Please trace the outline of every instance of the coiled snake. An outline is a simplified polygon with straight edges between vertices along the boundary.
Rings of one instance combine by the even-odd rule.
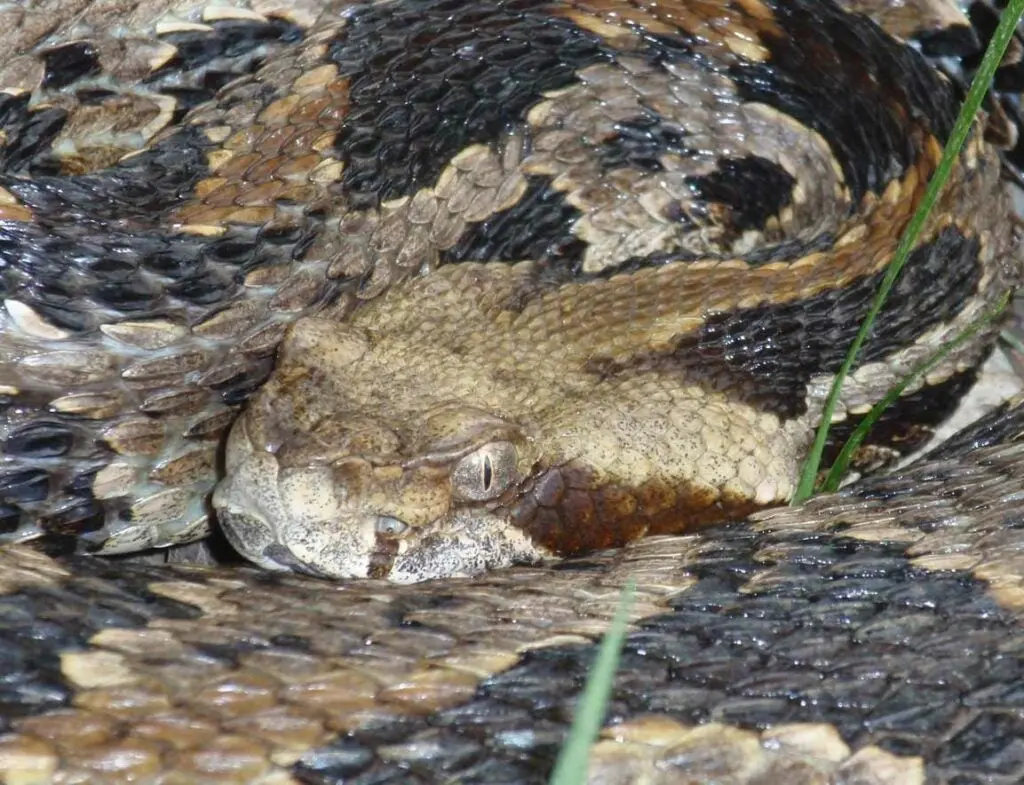
[[[545,778],[597,637],[627,576],[641,592],[606,731],[590,762],[593,782],[1020,782],[1021,665],[1019,524],[1021,407],[1013,401],[915,467],[790,511],[750,513],[786,501],[833,375],[941,152],[957,111],[957,89],[924,57],[969,54],[977,43],[959,11],[941,1],[856,3],[853,14],[822,0],[551,1],[244,2],[206,6],[187,0],[0,3],[0,257],[4,303],[0,316],[0,459],[0,775],[8,782],[528,782]],[[1020,273],[993,123],[980,118],[840,401],[842,431],[893,383],[1016,286]],[[872,469],[924,440],[970,385],[994,338],[991,329],[954,351],[896,405],[859,460]],[[71,552],[117,554],[189,542],[208,534],[212,507],[231,544],[263,568],[150,567]],[[557,554],[577,559],[464,577]]]

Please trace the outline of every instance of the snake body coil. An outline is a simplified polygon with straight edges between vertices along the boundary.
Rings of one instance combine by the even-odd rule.
[[[214,500],[229,538],[242,553],[267,567],[338,576],[389,575],[399,581],[471,572],[552,553],[569,554],[724,519],[788,499],[826,389],[933,169],[956,112],[956,91],[924,58],[865,19],[824,4],[553,3],[416,2],[320,9],[319,15],[219,8],[176,23],[148,8],[150,40],[119,37],[48,45],[30,8],[15,28],[12,74],[34,90],[6,95],[2,220],[4,417],[1,484],[8,539],[68,537],[105,554],[187,542],[206,535],[221,438],[243,402],[264,382],[288,325],[294,325],[272,381],[249,409],[226,453],[228,478]],[[843,395],[840,416],[850,421],[925,356],[979,317],[1018,278],[998,159],[978,127]],[[895,412],[872,454],[919,442],[967,386],[992,337],[988,332],[951,354]],[[223,89],[182,116],[189,87],[225,83]],[[49,38],[92,32],[87,14],[49,32]],[[253,72],[231,81],[219,68]]]
[[[926,57],[969,54],[977,42],[958,10],[940,0],[852,2],[846,11],[827,0],[552,0],[250,1],[206,6],[187,0],[0,3],[0,549],[0,776],[6,782],[529,782],[545,777],[590,651],[626,578],[641,591],[607,733],[591,759],[594,782],[1019,782],[1020,582],[1015,501],[1021,491],[1020,402],[1013,402],[906,474],[869,481],[796,511],[752,512],[787,501],[827,390],[952,130],[959,91]],[[993,119],[979,118],[840,399],[839,430],[848,429],[888,388],[1012,291],[1021,277]],[[902,397],[858,460],[873,469],[924,440],[972,382],[995,337],[989,329],[959,347]],[[74,555],[71,550],[116,554],[189,542],[207,535],[214,516],[240,553],[270,571],[139,566]],[[322,582],[308,576],[411,582],[478,574],[514,563],[586,553],[587,559],[406,588],[374,580]]]

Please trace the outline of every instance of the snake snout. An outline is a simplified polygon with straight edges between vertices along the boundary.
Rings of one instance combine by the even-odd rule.
[[[248,411],[231,430],[226,451],[226,475],[214,491],[213,504],[227,539],[242,556],[264,568],[328,578],[383,578],[400,584],[460,575],[469,576],[515,563],[532,562],[549,554],[505,515],[478,502],[453,506],[449,470],[447,466],[379,464],[354,454],[335,461],[297,461],[302,451],[270,450]],[[503,461],[514,452],[505,441],[482,448],[494,476],[503,474]],[[457,464],[466,472],[465,457]]]
[[[389,521],[382,528],[376,515],[362,513],[345,506],[343,489],[338,489],[331,467],[324,465],[284,467],[279,456],[255,447],[246,436],[244,427],[232,430],[227,456],[227,474],[215,490],[213,501],[219,522],[229,542],[242,556],[267,569],[296,571],[321,577],[340,578],[368,577],[380,560],[381,530],[394,531],[400,529],[401,521]]]

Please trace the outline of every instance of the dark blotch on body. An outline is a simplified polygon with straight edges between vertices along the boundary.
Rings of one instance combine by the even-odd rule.
[[[93,222],[106,220],[124,223],[132,219],[151,225],[160,221],[166,211],[187,201],[196,185],[209,174],[206,155],[214,146],[197,127],[187,126],[150,148],[99,173],[76,176],[41,176],[28,180],[0,173],[0,186],[8,189],[32,209],[42,225],[58,228],[74,223],[83,224],[76,229],[82,234],[94,236],[100,234]]]
[[[580,212],[566,201],[564,194],[553,189],[547,177],[527,176],[528,186],[525,193],[514,206],[470,227],[454,247],[442,254],[441,263],[538,260],[546,267],[574,267],[582,262],[585,244],[570,232],[573,223],[580,218]]]
[[[776,163],[756,155],[749,155],[741,158],[719,158],[715,171],[707,176],[687,178],[687,184],[696,196],[708,202],[721,205],[728,209],[728,222],[737,233],[750,229],[760,229],[768,218],[776,215],[785,207],[792,203],[792,191],[797,179]]]
[[[550,2],[527,0],[470,4],[454,0],[411,0],[405,3],[357,7],[327,55],[350,85],[350,104],[345,127],[337,138],[337,155],[345,166],[340,184],[355,209],[378,207],[381,202],[414,193],[419,188],[433,184],[453,156],[472,143],[491,143],[507,128],[522,121],[527,109],[539,101],[543,93],[573,83],[580,68],[614,58],[612,50],[598,37],[543,12]]]
[[[733,312],[710,314],[698,335],[681,342],[673,356],[681,366],[713,374],[720,372],[735,375],[740,386],[761,391],[764,396],[750,402],[788,419],[804,414],[806,385],[815,374],[836,373],[884,274],[884,270],[843,287],[791,303],[767,304]],[[913,251],[859,356],[857,366],[880,360],[897,349],[907,346],[934,327],[954,319],[977,288],[982,271],[978,260],[979,242],[965,236],[954,226],[947,226],[934,239]]]
[[[153,594],[148,587],[151,581],[166,579],[167,573],[154,568],[135,567],[129,570],[114,560],[76,558],[64,563],[74,574],[56,579],[47,587],[21,586],[18,591],[0,597],[0,673],[0,731],[11,731],[19,718],[37,715],[72,705],[76,690],[61,670],[61,654],[73,651],[89,651],[91,638],[99,632],[112,627],[130,629],[144,628],[152,619],[193,619],[201,614],[196,608]]]
[[[885,409],[853,456],[851,468],[856,471],[873,472],[888,466],[902,455],[906,455],[927,444],[941,424],[952,415],[962,399],[977,380],[979,367],[955,374],[939,384],[926,384],[915,392],[899,398]],[[847,440],[867,415],[848,415],[846,419],[831,425],[823,457],[823,466],[830,466]]]
[[[224,20],[212,23],[207,30],[188,30],[166,33],[160,40],[176,47],[175,55],[144,79],[144,83],[176,98],[184,109],[213,98],[218,89],[239,76],[257,71],[274,49],[280,49],[303,39],[304,32],[298,25],[281,19],[272,18],[265,21],[249,20]]]
[[[910,131],[913,126],[922,127],[944,143],[954,123],[958,106],[955,90],[917,51],[889,37],[865,17],[843,12],[834,5],[813,0],[794,0],[772,3],[775,24],[784,33],[778,37],[763,33],[761,42],[770,50],[770,58],[764,63],[743,62],[728,69],[743,100],[763,103],[782,111],[824,136],[838,159],[856,203],[868,191],[881,192],[890,181],[902,175],[919,157]]]
[[[54,141],[66,123],[68,114],[66,110],[58,107],[30,108],[31,92],[17,94],[0,93],[0,133],[5,141],[0,147],[0,172],[12,174],[30,175],[51,173],[55,167],[48,156]]]
[[[1018,757],[1014,746],[1024,728],[1015,708],[1024,671],[1017,653],[1024,644],[1017,623],[991,597],[985,584],[964,571],[930,573],[914,567],[900,545],[865,542],[825,532],[757,534],[741,527],[729,526],[704,531],[705,547],[685,565],[695,583],[672,600],[664,612],[640,622],[627,637],[606,715],[612,724],[660,713],[687,725],[720,722],[755,731],[789,723],[827,723],[856,751],[874,745],[893,754],[925,756],[929,782],[1011,781]],[[416,757],[417,775],[425,782],[545,783],[569,730],[582,687],[592,666],[597,645],[572,643],[532,649],[514,666],[484,680],[469,700],[419,718],[386,716],[350,735],[306,752],[293,769],[302,782],[403,781],[409,777],[406,760],[386,761],[370,753],[382,743],[410,749],[428,739],[430,754]],[[558,571],[590,577],[594,566],[584,558],[560,564]],[[675,758],[675,772],[708,772],[684,752]]]

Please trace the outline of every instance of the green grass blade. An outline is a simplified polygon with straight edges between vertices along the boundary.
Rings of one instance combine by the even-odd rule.
[[[1010,0],[976,73],[936,170],[929,182],[920,204],[908,223],[876,294],[825,401],[821,423],[818,427],[813,445],[803,466],[798,486],[791,502],[797,505],[809,498],[813,493],[830,425],[842,386],[895,281],[906,262],[928,217],[948,177],[1003,55],[1024,10],[1024,0]]]
[[[953,351],[989,326],[1003,313],[1009,302],[1011,295],[1008,291],[998,303],[960,332],[953,340],[922,362],[890,389],[882,399],[874,405],[844,444],[820,488],[822,492],[834,491],[838,488],[847,471],[851,457],[866,437],[873,426],[891,404],[895,402],[909,385],[932,370]]]
[[[550,779],[550,785],[583,785],[586,781],[589,751],[601,727],[617,669],[626,632],[627,622],[635,594],[635,585],[631,579],[623,588],[615,615],[603,640],[594,664],[590,671],[584,691],[577,706],[573,724],[569,737],[561,750]]]

